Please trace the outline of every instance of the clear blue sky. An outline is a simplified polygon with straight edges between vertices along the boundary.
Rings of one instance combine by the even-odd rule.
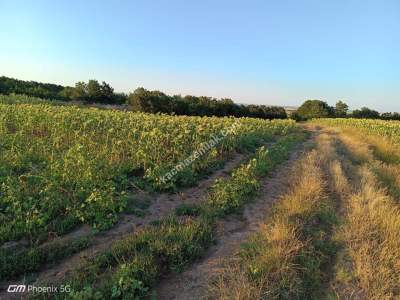
[[[118,91],[129,92],[139,86],[174,93],[230,97],[238,102],[283,105],[300,105],[304,99],[322,99],[333,105],[338,99],[344,99],[353,109],[364,105],[383,111],[400,111],[400,0],[337,0],[247,1],[223,0],[179,1],[175,0],[89,1],[62,0],[42,1],[0,0],[0,74],[19,78],[73,85],[76,81],[94,78],[109,83]]]

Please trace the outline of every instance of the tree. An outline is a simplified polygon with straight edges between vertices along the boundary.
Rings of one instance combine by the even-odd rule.
[[[148,112],[152,113],[156,111],[154,111],[154,106],[152,102],[150,91],[147,90],[141,87],[136,89],[133,93],[129,94],[127,101],[128,103],[134,111]]]
[[[361,110],[354,110],[352,113],[352,117],[357,118],[363,118],[376,119],[380,118],[380,115],[378,111],[372,110],[366,107],[362,107]]]
[[[98,81],[96,80],[89,80],[87,86],[87,101],[92,102],[100,102],[102,97],[102,88]]]
[[[335,109],[335,116],[338,117],[346,117],[347,115],[348,109],[348,105],[342,101],[338,101],[336,104]]]
[[[334,114],[334,109],[325,102],[320,100],[307,100],[299,107],[295,114],[294,114],[296,118],[301,120],[305,120],[313,118],[317,118],[332,117]]]
[[[107,83],[103,81],[101,86],[97,80],[91,80],[87,83],[83,82],[77,82],[74,87],[64,86],[47,83],[43,83],[32,81],[24,81],[6,77],[1,75],[0,80],[0,94],[8,94],[12,93],[38,97],[53,100],[53,99],[66,101],[71,100],[75,100],[91,102],[96,102],[112,104],[121,104],[126,102],[127,95],[120,93],[114,93],[114,89]]]
[[[138,88],[128,96],[128,103],[134,111],[139,111],[151,113],[164,113],[180,115],[211,116],[222,116],[249,117],[268,119],[282,118],[288,118],[284,108],[280,107],[274,107],[262,105],[240,105],[236,104],[230,99],[219,99],[203,96],[198,97],[189,95],[183,97],[179,95],[170,96],[158,91],[149,91],[143,88]]]
[[[6,77],[1,75],[0,80],[0,94],[8,94],[12,93],[17,94],[24,94],[30,96],[40,97],[43,98],[48,99],[67,100],[60,93],[64,88],[63,86],[54,84],[47,83],[43,83],[32,81],[25,81]]]
[[[128,96],[124,93],[115,93],[114,92],[113,97],[112,103],[114,104],[121,105],[126,103],[127,99]]]
[[[74,91],[73,94],[73,100],[77,100],[86,101],[88,97],[87,86],[85,82],[77,82],[75,85]]]
[[[175,95],[171,97],[172,109],[173,114],[180,115],[188,115],[188,103],[184,101],[184,100],[181,95]]]
[[[65,100],[69,100],[73,98],[74,94],[74,88],[72,87],[66,87],[61,91],[59,93],[60,98],[64,99]]]
[[[100,102],[107,103],[114,103],[116,102],[114,98],[115,94],[114,93],[114,89],[107,83],[103,81],[101,87],[100,86],[101,97]]]
[[[385,113],[382,113],[380,116],[381,119],[390,120],[400,120],[400,114],[396,112],[392,113],[393,112],[389,112]]]

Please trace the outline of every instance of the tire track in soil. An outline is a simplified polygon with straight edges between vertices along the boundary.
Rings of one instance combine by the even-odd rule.
[[[257,199],[246,206],[241,216],[230,216],[218,222],[216,236],[217,244],[210,247],[202,259],[189,266],[186,270],[179,274],[170,274],[161,279],[155,290],[157,299],[168,300],[179,300],[177,299],[191,300],[206,299],[207,295],[208,280],[214,275],[222,270],[225,259],[232,256],[240,249],[240,245],[253,233],[259,230],[260,226],[265,220],[271,207],[287,189],[289,179],[287,175],[290,172],[293,162],[299,158],[314,142],[317,132],[312,132],[311,137],[290,154],[289,159],[283,163],[268,177],[263,182]]]

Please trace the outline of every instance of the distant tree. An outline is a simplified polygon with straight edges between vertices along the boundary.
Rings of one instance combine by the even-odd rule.
[[[105,103],[115,103],[114,98],[115,94],[114,93],[114,89],[107,83],[103,81],[101,86],[100,89],[100,94],[101,94],[99,103],[100,102]]]
[[[317,118],[332,117],[334,114],[334,109],[325,102],[320,100],[307,100],[297,109],[296,113],[291,117],[297,118],[300,120],[305,120],[313,118]]]
[[[383,113],[380,115],[381,119],[388,120],[400,120],[400,114],[396,112],[392,113],[393,112],[389,112],[387,113]]]
[[[75,86],[72,97],[73,97],[73,100],[87,101],[88,97],[88,95],[87,86],[85,82],[77,82],[75,85]]]
[[[290,119],[292,119],[296,121],[305,121],[306,119],[299,115],[300,114],[296,111],[292,112],[290,115]]]
[[[285,110],[281,107],[276,107],[261,105],[248,105],[236,104],[230,99],[217,99],[212,97],[202,96],[187,96],[183,97],[179,95],[171,96],[165,94],[159,91],[150,91],[143,88],[139,88],[129,95],[121,93],[115,93],[113,88],[107,83],[103,81],[101,84],[96,80],[92,79],[87,82],[79,81],[72,87],[32,81],[24,81],[6,77],[0,75],[0,94],[23,94],[52,100],[52,99],[65,101],[74,100],[90,103],[117,104],[129,104],[133,110],[154,113],[164,113],[182,115],[250,117],[266,119],[283,118],[287,117]]]
[[[153,93],[141,87],[136,89],[133,93],[129,94],[127,101],[128,103],[134,111],[139,111],[143,112],[154,113],[158,112],[157,109],[157,104],[154,97]]]
[[[348,109],[349,109],[347,104],[342,101],[338,101],[336,104],[335,109],[335,116],[338,117],[346,117],[347,115]]]
[[[236,106],[232,99],[227,98],[223,98],[217,102],[217,111],[218,111],[217,115],[220,116],[235,115],[235,106]]]
[[[219,99],[203,96],[198,97],[189,95],[183,97],[179,95],[169,96],[159,91],[149,91],[143,88],[138,88],[127,97],[127,102],[134,111],[140,111],[152,113],[157,113],[157,112],[180,115],[213,116],[224,116],[247,117],[261,118],[266,119],[282,118],[287,118],[285,110],[281,107],[273,107],[261,105],[240,105],[236,104],[230,99]]]
[[[147,97],[146,95],[148,91],[141,87],[139,88],[138,88],[133,92],[128,95],[127,102],[131,107],[132,111],[147,111],[148,104],[147,106],[145,100]]]
[[[283,107],[271,106],[266,106],[262,105],[263,114],[263,118],[268,119],[272,119],[276,118],[281,119],[286,119],[288,116],[285,109]]]
[[[59,92],[60,99],[61,98],[65,100],[69,100],[73,99],[74,93],[74,88],[70,87],[65,87],[64,89]]]
[[[366,107],[363,107],[359,110],[354,110],[352,113],[352,117],[355,118],[361,118],[376,119],[380,118],[380,115],[378,111],[373,110]]]
[[[0,94],[12,94],[10,93],[19,94],[24,94],[29,96],[33,96],[48,99],[67,100],[59,94],[64,88],[63,86],[54,84],[36,82],[34,81],[25,81],[7,77],[1,75],[0,80]]]
[[[172,109],[172,113],[178,115],[186,115],[190,114],[188,112],[189,107],[187,101],[186,103],[181,95],[175,95],[170,98]]]
[[[128,97],[125,93],[114,93],[112,103],[117,105],[126,104],[127,100],[127,96]]]
[[[90,80],[87,84],[84,82],[77,82],[74,87],[55,85],[56,84],[43,83],[32,81],[24,81],[6,77],[1,75],[0,80],[0,94],[8,94],[12,93],[17,94],[23,94],[52,100],[52,99],[65,101],[72,100],[76,100],[90,102],[96,102],[112,104],[121,104],[126,102],[127,95],[120,93],[114,93],[114,89],[107,83],[103,81],[101,86],[97,80]]]
[[[87,98],[86,100],[90,102],[101,102],[102,94],[102,87],[97,80],[89,80],[87,86]]]

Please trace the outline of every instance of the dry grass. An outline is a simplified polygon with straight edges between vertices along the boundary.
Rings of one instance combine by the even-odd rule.
[[[211,285],[212,298],[217,299],[247,299],[245,300],[260,299],[299,298],[304,291],[302,287],[302,281],[300,276],[301,270],[301,266],[295,263],[295,259],[306,246],[299,236],[299,232],[295,228],[281,221],[276,222],[269,228],[264,227],[260,232],[260,234],[252,237],[244,246],[245,251],[241,252],[242,256],[227,265],[222,274],[216,277],[215,281]]]
[[[380,137],[369,135],[364,136],[363,141],[361,138],[360,133],[353,130],[346,130],[345,132],[339,135],[342,142],[359,163],[365,163],[371,166],[371,170],[377,175],[380,182],[386,187],[393,198],[398,202],[400,202],[400,169],[398,157],[400,157],[400,150],[397,145],[395,145],[388,140]]]
[[[290,185],[288,191],[276,205],[272,217],[260,228],[259,232],[250,238],[234,261],[229,262],[226,268],[212,283],[210,289],[212,298],[219,299],[303,299],[313,297],[322,285],[324,278],[323,270],[334,249],[329,237],[329,229],[335,221],[334,213],[332,204],[327,197],[327,189],[323,169],[333,151],[326,137],[322,137],[318,142],[319,147],[318,151],[314,150],[306,155],[294,165],[289,181]]]
[[[381,136],[371,135],[369,134],[365,135],[365,134],[361,135],[361,134],[356,132],[358,138],[363,140],[372,146],[373,152],[376,158],[384,162],[389,164],[393,163],[398,164],[400,163],[400,150],[399,146],[394,144],[387,138]],[[354,135],[356,133],[353,133],[353,137]]]
[[[341,198],[345,198],[343,196],[347,195],[351,192],[351,187],[349,182],[344,172],[341,163],[337,160],[335,160],[331,162],[330,167],[330,172],[332,181],[333,189],[335,192],[341,196]]]
[[[394,144],[390,139],[385,137],[366,133],[368,132],[352,129],[343,129],[341,137],[344,142],[349,141],[349,147],[360,146],[360,144],[362,149],[358,150],[352,147],[351,150],[355,150],[355,154],[359,155],[360,154],[364,161],[370,161],[376,159],[385,163],[392,164],[400,164],[400,149],[399,145]],[[368,153],[361,154],[362,151],[367,151]]]
[[[342,227],[340,226],[335,228],[334,237],[339,249],[336,254],[335,261],[332,267],[332,275],[327,292],[327,299],[364,299],[364,294],[354,273],[354,265],[346,246],[346,239]],[[338,198],[338,203],[340,206],[338,210],[342,220],[346,214],[347,214],[350,196],[358,188],[354,185],[352,185],[346,173],[354,172],[355,168],[351,164],[351,162],[344,157],[340,157],[340,160],[337,159],[331,162],[330,169],[332,191],[334,191]],[[343,168],[344,164],[347,168],[346,170]],[[346,224],[343,220],[341,225]],[[356,174],[350,174],[354,176]]]
[[[382,183],[392,191],[393,196],[399,186],[400,171],[397,165],[385,163],[376,159],[372,148],[366,143],[360,141],[358,136],[354,137],[345,134],[340,136],[341,141],[355,158],[363,164],[357,168],[349,168],[353,171],[357,170],[357,174],[349,174],[353,179],[352,185],[346,184],[347,177],[341,170],[340,164],[330,171],[336,175],[332,176],[335,182],[340,183],[336,189],[342,195],[344,206],[344,224],[337,234],[337,239],[341,241],[345,246],[339,255],[335,268],[335,276],[332,285],[336,299],[400,299],[400,208],[394,199],[390,197],[387,189],[383,187]],[[388,143],[383,143],[381,150],[385,148],[388,154],[392,149]]]
[[[359,136],[352,137],[349,133],[326,132],[317,139],[317,149],[307,154],[294,165],[289,181],[291,183],[288,191],[275,206],[273,214],[254,236],[246,243],[239,254],[216,279],[211,286],[212,298],[219,299],[327,299],[400,299],[400,207],[398,203],[400,187],[400,169],[396,162],[389,158],[397,148],[385,140],[379,147],[380,155],[376,154],[377,146],[368,144],[371,141],[378,142],[372,137],[361,141]],[[343,217],[339,227],[333,220],[336,217],[334,209]],[[333,257],[337,257],[331,269],[326,267]],[[334,137],[339,137],[334,147],[332,146]],[[337,245],[341,245],[340,251],[336,252]],[[324,285],[329,280],[330,286]]]
[[[381,182],[385,185],[393,198],[397,203],[400,203],[400,168],[398,165],[382,163],[380,162],[375,162],[373,165],[373,169],[376,174]]]
[[[352,157],[350,158],[354,161],[358,163],[362,163],[369,162],[374,160],[374,157],[373,152],[369,144],[362,142],[359,140],[348,134],[339,134],[340,141],[341,141],[350,153]]]
[[[361,183],[361,190],[350,197],[348,212],[344,229],[344,237],[347,242],[349,253],[354,263],[354,269],[355,275],[358,279],[361,287],[369,299],[398,299],[400,294],[400,209],[393,202],[385,190],[379,184],[376,178],[370,169],[366,165],[360,169]]]

